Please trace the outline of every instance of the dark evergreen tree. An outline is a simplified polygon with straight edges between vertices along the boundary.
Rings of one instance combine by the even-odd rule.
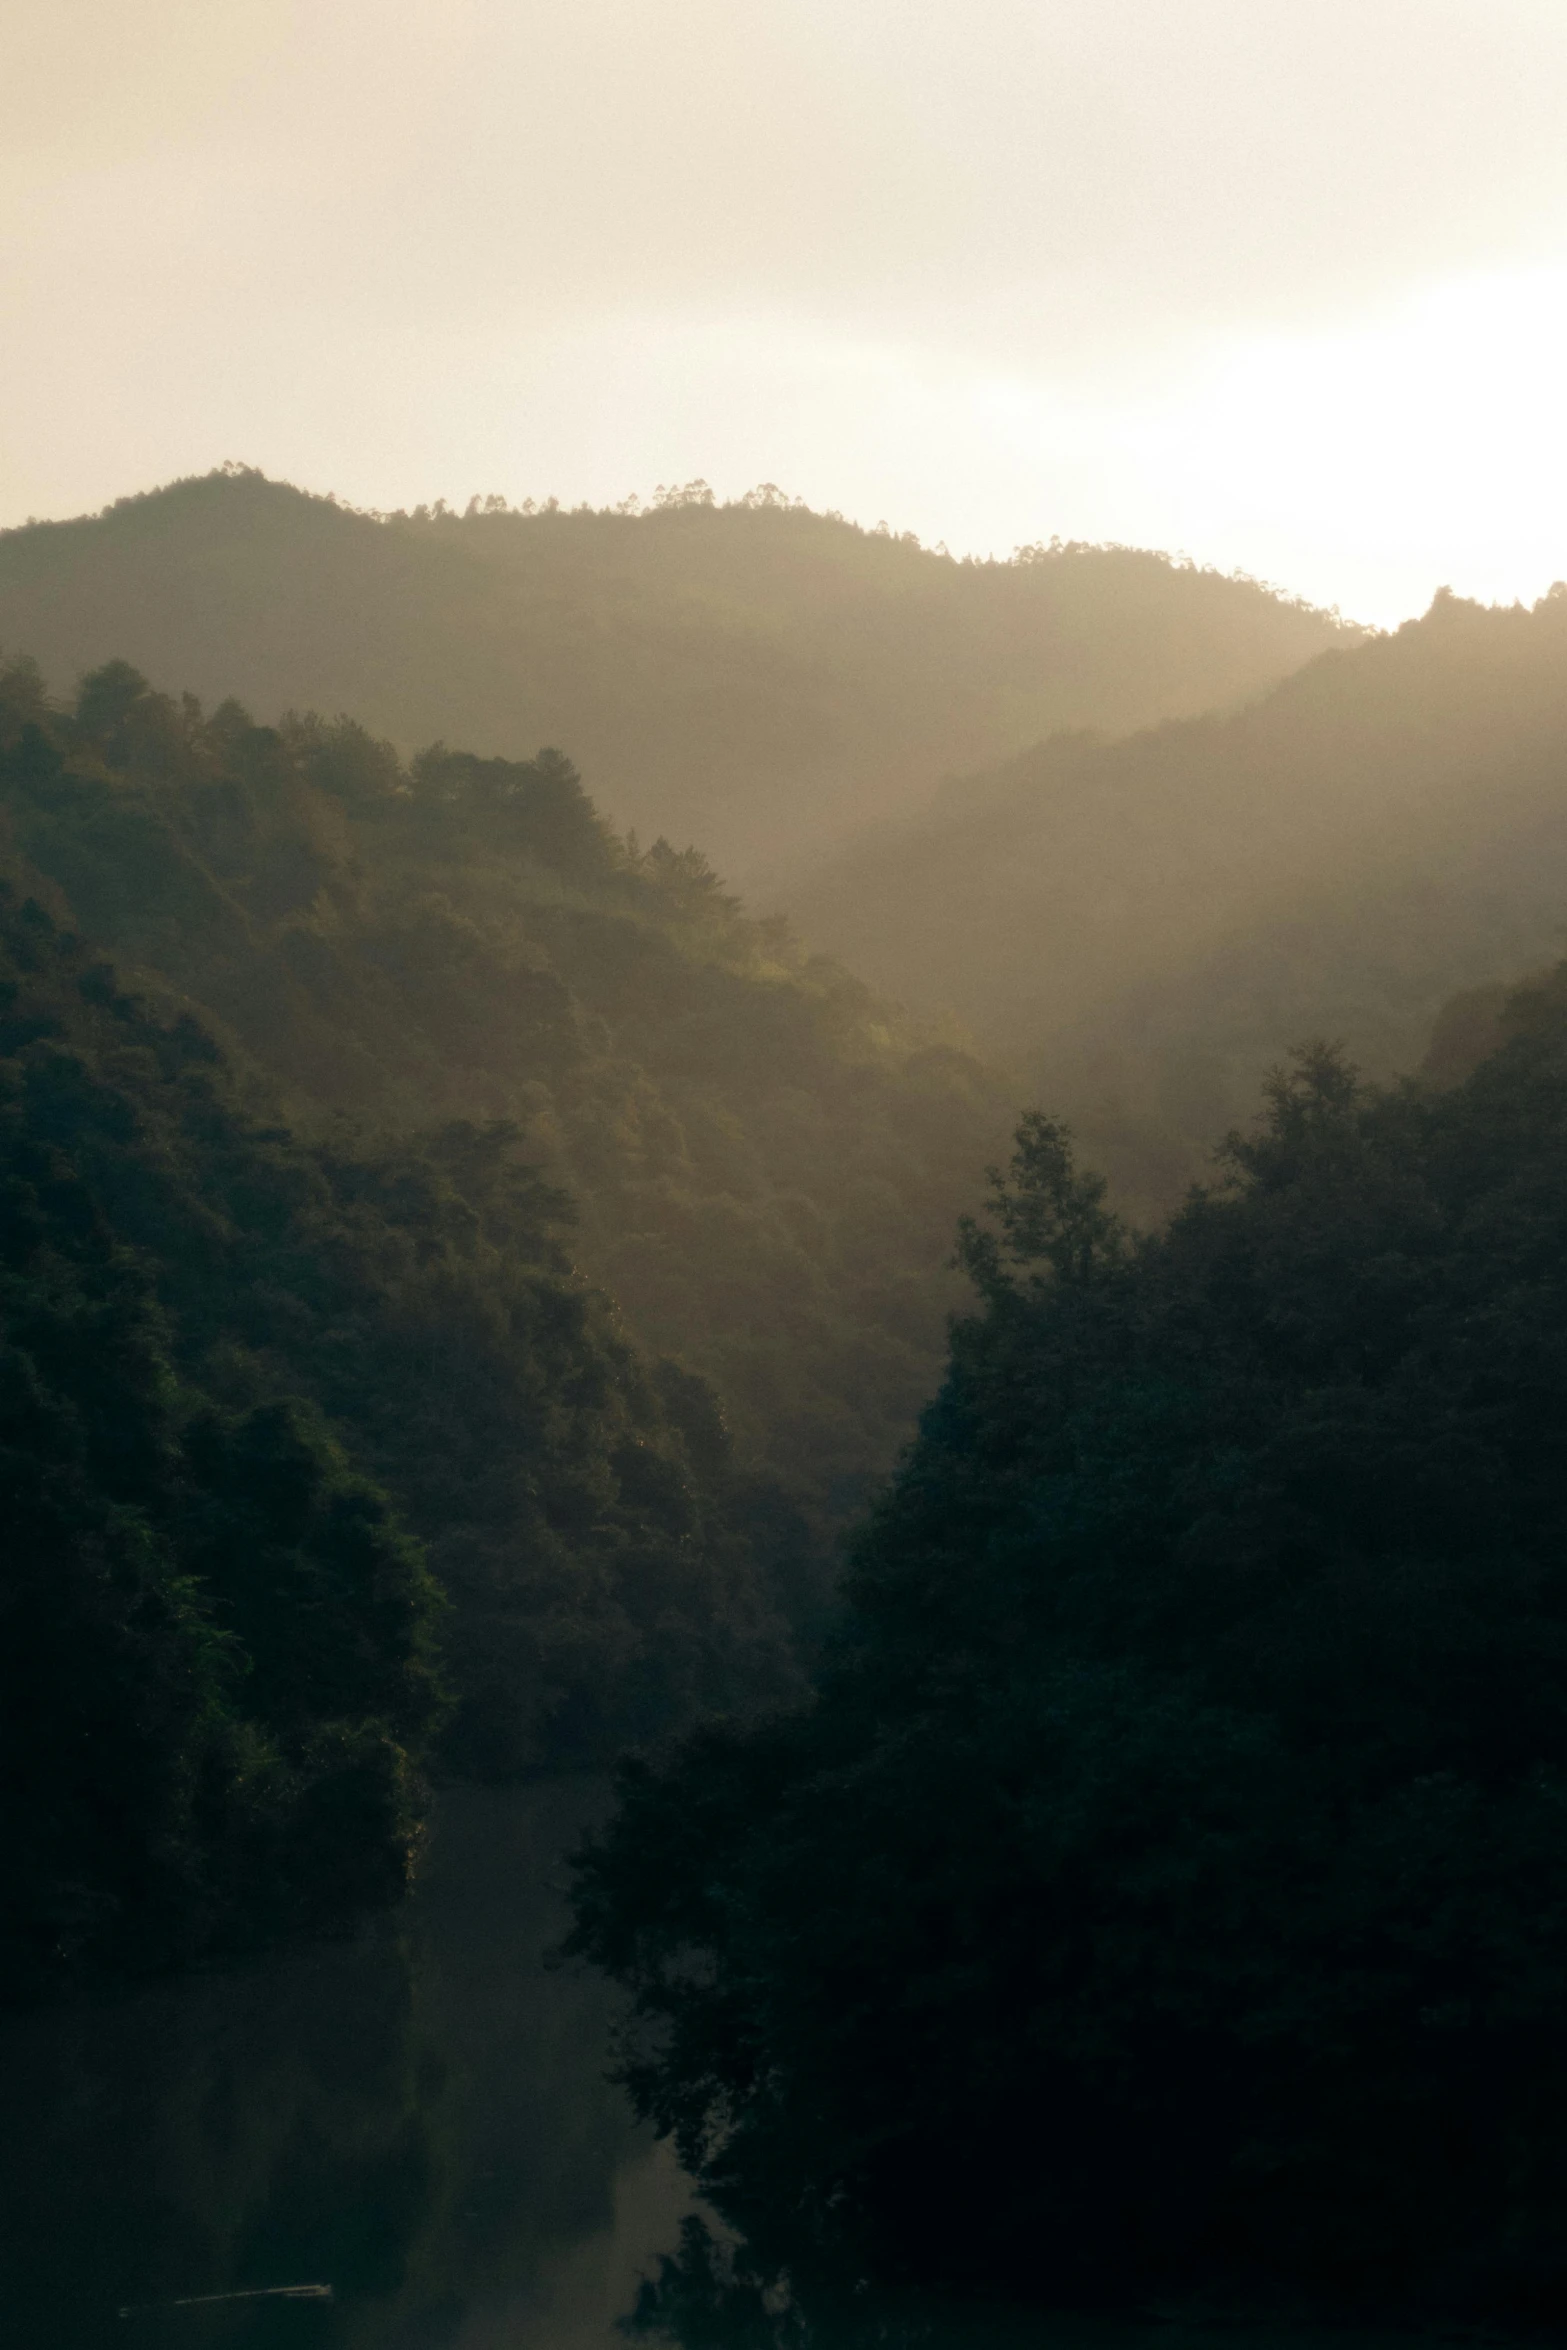
[[[1365,1090],[1332,1052],[1310,1051],[1274,1083],[1260,1129],[1225,1145],[1223,1178],[1147,1240],[1123,1232],[1049,1120],[1026,1120],[991,1223],[963,1239],[982,1308],[954,1330],[949,1373],[902,1473],[857,1545],[850,1618],[814,1705],[751,1731],[705,1732],[665,1766],[628,1769],[619,1818],[585,1857],[577,1944],[632,1987],[643,2028],[627,2052],[631,2088],[748,2241],[755,2273],[864,2272],[1063,2298],[1225,2282],[1352,2298],[1418,2296],[1562,2315],[1567,2302],[1567,1316],[1567,972],[1514,1002],[1511,1040],[1456,1089]]]

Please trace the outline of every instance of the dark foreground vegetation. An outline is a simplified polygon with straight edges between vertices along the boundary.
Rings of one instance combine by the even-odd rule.
[[[518,1158],[508,1129],[450,1125],[409,1148],[312,1147],[244,1112],[218,1049],[194,1020],[160,1018],[33,904],[0,899],[1,1466],[6,1508],[0,1743],[9,1850],[0,1986],[25,1993],[85,1967],[145,1968],[299,1926],[334,1925],[402,1892],[422,1806],[417,1766],[438,1735],[446,1764],[488,1776],[594,1760],[698,1708],[785,1686],[784,1641],[740,1532],[716,1407],[698,1379],[635,1353],[569,1266],[553,1233],[559,1206]]]
[[[836,1530],[890,1460],[938,1358],[951,1220],[1001,1105],[976,1063],[898,1032],[854,981],[744,918],[697,856],[630,849],[602,826],[565,759],[490,763],[434,749],[411,771],[352,723],[295,719],[274,730],[159,695],[122,663],[93,674],[63,712],[25,661],[0,675],[0,974],[7,1550],[0,1743],[13,1853],[3,1938],[5,1988],[24,1992],[96,1967],[144,1968],[349,1916],[402,1890],[430,1765],[494,1781],[592,1764],[706,1709],[747,1709],[786,1690],[825,1612]]]
[[[116,991],[110,971],[62,943],[46,915],[0,900],[0,1303],[0,1458],[7,1554],[0,1606],[0,1769],[8,1834],[0,1988],[28,1992],[90,1957],[135,1967],[288,1918],[327,1924],[400,1888],[416,1816],[410,1759],[434,1720],[433,1586],[381,1490],[353,1471],[323,1422],[265,1358],[309,1349],[333,1221],[325,1176],[233,1116],[214,1084],[214,1048],[192,1024],[160,1027]],[[362,1303],[366,1268],[342,1264],[338,1283]]]
[[[1274,1082],[1262,1124],[1225,1145],[1222,1180],[1147,1240],[1124,1232],[1050,1120],[1031,1115],[966,1258],[979,1295],[909,1459],[856,1545],[848,1617],[813,1702],[749,1729],[705,1729],[665,1764],[627,1767],[618,1818],[584,1856],[576,1946],[627,1983],[637,2004],[625,2078],[744,2239],[740,2281],[872,2279],[1080,2299],[1208,2287],[1562,2318],[1567,2302],[1567,971],[1513,1000],[1506,1041],[1457,1086],[1367,1090],[1325,1049]],[[695,2235],[662,2289],[673,2316],[716,2292],[712,2250]]]

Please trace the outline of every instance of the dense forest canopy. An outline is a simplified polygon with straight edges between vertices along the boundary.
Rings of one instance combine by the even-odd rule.
[[[1392,636],[1326,653],[1247,709],[1164,726],[1115,744],[1062,738],[996,770],[947,785],[928,819],[870,837],[797,886],[790,907],[806,933],[898,998],[928,1011],[955,1010],[982,1044],[1030,1070],[1030,1089],[1068,1111],[1125,1198],[1145,1212],[1168,1208],[1202,1166],[1209,1136],[1242,1115],[1264,1070],[1302,1034],[1342,1036],[1363,1065],[1382,1076],[1417,1059],[1437,1011],[1454,992],[1507,979],[1560,953],[1567,880],[1567,592],[1556,590],[1531,609],[1482,607],[1447,595]]]
[[[308,1144],[245,1111],[223,1054],[199,1022],[125,993],[112,968],[9,891],[0,901],[0,1169],[4,1214],[0,1437],[7,1519],[0,1761],[11,1850],[0,1988],[28,1991],[84,1965],[141,1966],[306,1924],[334,1923],[402,1891],[419,1822],[421,1761],[492,1777],[592,1763],[705,1707],[735,1707],[791,1686],[786,1633],[758,1577],[716,1401],[695,1375],[640,1355],[570,1267],[557,1237],[564,1205],[519,1158],[513,1128],[454,1121],[409,1142]]]
[[[890,1466],[939,1365],[954,1215],[1008,1118],[997,1082],[969,1057],[901,1025],[844,972],[797,949],[781,925],[749,922],[697,854],[623,843],[601,823],[564,757],[489,761],[434,745],[408,766],[353,722],[295,718],[261,728],[232,702],[211,713],[156,693],[123,662],[88,675],[69,713],[52,708],[36,669],[20,660],[0,677],[0,866],[61,925],[91,940],[169,1019],[193,1014],[224,1041],[233,1091],[274,1126],[281,1117],[366,1192],[354,1211],[392,1223],[420,1259],[419,1349],[401,1373],[406,1424],[379,1422],[367,1458],[393,1481],[444,1585],[513,1582],[545,1536],[582,1564],[573,1524],[613,1511],[617,1481],[648,1486],[627,1525],[658,1521],[674,1550],[600,1562],[613,1623],[635,1576],[651,1618],[666,1604],[690,1699],[720,1686],[681,1551],[682,1477],[660,1465],[661,1434],[723,1493],[724,1526],[767,1588],[760,1605],[805,1630],[824,1608],[838,1530]],[[503,1771],[593,1751],[637,1714],[627,1683],[647,1630],[584,1634],[576,1601],[539,1655],[543,1600],[523,1604],[519,1654],[467,1614],[462,1747],[472,1766]],[[321,1402],[340,1418],[390,1406],[386,1367],[342,1362]],[[624,1313],[630,1340],[566,1287],[567,1249]],[[755,1638],[713,1585],[713,1643]],[[528,1462],[558,1445],[572,1462],[551,1499]],[[665,1705],[674,1651],[659,1634],[651,1707]],[[712,1575],[716,1536],[699,1509],[691,1539]]]
[[[3,1189],[0,1445],[6,1520],[0,1743],[8,1858],[0,1988],[30,1990],[86,1958],[139,1964],[294,1917],[326,1923],[402,1886],[417,1817],[410,1768],[436,1717],[435,1588],[382,1491],[352,1469],[319,1412],[259,1365],[270,1331],[295,1300],[263,1292],[235,1311],[233,1265],[248,1250],[275,1274],[298,1245],[300,1166],[225,1109],[211,1041],[192,1023],[152,1021],[36,907],[0,899],[0,1185]]]
[[[721,507],[697,484],[646,511],[509,511],[493,500],[468,510],[368,517],[238,468],[121,501],[99,516],[0,532],[0,643],[25,647],[61,680],[120,656],[215,701],[236,694],[258,710],[346,710],[406,752],[441,736],[496,754],[547,741],[567,745],[617,824],[700,844],[725,871],[753,881],[765,864],[798,859],[872,816],[920,805],[944,775],[1004,757],[1064,726],[1122,730],[1253,695],[1347,633],[1335,619],[1258,587],[1137,550],[1052,545],[1008,562],[959,563],[912,540],[806,510],[769,490]]]
[[[620,1816],[586,1855],[577,1942],[633,1988],[642,2025],[627,2054],[631,2087],[745,2238],[750,2279],[897,2279],[1066,2298],[1210,2287],[1553,2317],[1567,2312],[1567,1446],[1567,967],[1513,1000],[1504,1043],[1459,1084],[1370,1089],[1327,1047],[1272,1080],[1263,1121],[1225,1146],[1219,1181],[1143,1240],[1120,1226],[1054,1121],[1033,1113],[964,1252],[979,1294],[909,1460],[857,1541],[847,1621],[813,1703],[748,1730],[705,1731],[669,1762],[627,1769]],[[684,2264],[695,2307],[713,2282],[696,2240]]]

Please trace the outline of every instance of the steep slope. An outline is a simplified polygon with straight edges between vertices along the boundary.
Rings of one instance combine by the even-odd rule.
[[[356,1472],[290,1377],[260,1368],[267,1342],[360,1235],[320,1216],[306,1166],[226,1109],[211,1043],[193,1023],[153,1020],[39,910],[0,890],[0,1754],[0,1813],[6,1821],[6,1897],[0,1917],[0,1999],[48,1988],[86,1963],[138,1968],[300,1924],[327,1925],[402,1890],[417,1813],[413,1766],[437,1712],[432,1658],[436,1593],[384,1490]],[[247,1249],[262,1279],[248,1317],[233,1312],[232,1265]],[[213,1361],[251,1340],[255,1377]],[[363,1286],[338,1265],[338,1289]]]
[[[439,1728],[444,1762],[488,1777],[590,1764],[707,1706],[739,1707],[790,1685],[782,1625],[759,1589],[713,1399],[688,1372],[637,1356],[604,1303],[574,1277],[554,1235],[561,1205],[519,1160],[507,1129],[449,1126],[412,1145],[311,1144],[243,1110],[220,1048],[196,1020],[126,994],[108,965],[0,886],[0,1773],[9,1854],[0,1995],[49,1988],[85,1965],[135,1969],[352,1917],[401,1893],[420,1817],[418,1763]]]
[[[954,1217],[1010,1116],[1000,1088],[975,1061],[890,1018],[847,973],[799,953],[781,926],[748,922],[695,853],[632,850],[606,829],[558,753],[525,765],[434,751],[409,770],[351,722],[256,727],[237,706],[174,705],[122,663],[89,677],[71,717],[50,710],[35,672],[13,668],[0,696],[10,713],[0,757],[0,857],[18,884],[119,959],[128,976],[214,1022],[266,1102],[329,1142],[337,1128],[413,1137],[457,1121],[515,1127],[525,1159],[579,1202],[576,1257],[618,1301],[639,1340],[715,1386],[738,1447],[751,1526],[784,1605],[809,1615],[836,1528],[893,1462],[940,1360]],[[665,1403],[699,1453],[728,1441],[698,1390],[686,1407],[671,1367]]]
[[[800,889],[795,908],[807,933],[895,995],[930,1012],[953,1009],[981,1040],[1029,1068],[1031,1091],[1071,1111],[1130,1198],[1165,1205],[1201,1161],[1202,1138],[1239,1116],[1263,1069],[1302,1036],[1339,1036],[1376,1073],[1413,1061],[1443,1000],[1550,958],[1567,920],[1567,592],[1556,590],[1531,610],[1484,608],[1442,595],[1427,616],[1387,638],[1327,654],[1242,711],[1163,726],[1114,745],[1059,738],[1006,767],[946,788],[928,819],[867,838]]]
[[[1010,563],[959,564],[914,542],[791,506],[775,494],[719,508],[695,491],[646,513],[477,511],[368,517],[239,470],[125,500],[97,517],[0,533],[0,645],[26,648],[62,683],[116,655],[211,699],[235,694],[260,709],[347,709],[407,752],[439,736],[512,757],[547,741],[568,745],[616,823],[701,843],[726,871],[752,876],[889,811],[919,805],[944,775],[1005,756],[1061,726],[1123,730],[1257,693],[1336,639],[1336,622],[1256,587],[1132,550],[1052,546]]]
[[[577,1943],[631,1989],[639,2012],[623,2078],[741,2241],[731,2266],[694,2222],[644,2310],[684,2343],[761,2337],[759,2287],[788,2284],[802,2299],[776,2340],[811,2338],[879,2279],[1077,2308],[1176,2293],[1301,2314],[1312,2305],[1559,2325],[1567,2307],[1567,2236],[1559,2185],[1567,2155],[1567,1447],[1567,965],[1508,1005],[1503,1046],[1457,1085],[1366,1088],[1329,1052],[1308,1053],[1268,1087],[1264,1117],[1226,1148],[1221,1180],[1140,1241],[1119,1226],[1047,1117],[1025,1116],[987,1227],[965,1233],[979,1310],[955,1324],[947,1374],[897,1482],[861,1530],[847,1587],[849,1622],[810,1705],[740,1733],[702,1731],[671,1761],[624,1771],[620,1815],[584,1860]]]

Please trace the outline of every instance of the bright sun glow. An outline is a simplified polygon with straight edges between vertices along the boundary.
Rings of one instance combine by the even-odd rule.
[[[465,461],[443,486],[452,496],[491,479],[518,495],[541,488],[601,502],[700,472],[731,496],[765,474],[812,501],[979,554],[1052,535],[1166,545],[1223,568],[1242,568],[1365,619],[1389,624],[1424,606],[1440,583],[1485,600],[1533,599],[1567,570],[1567,445],[1560,423],[1567,373],[1567,267],[1460,280],[1425,291],[1383,317],[1328,334],[1238,338],[1127,399],[1099,384],[1067,395],[1031,375],[971,374],[945,353],[807,331],[791,320],[653,321],[626,317],[538,345],[475,353]],[[577,456],[571,479],[542,482],[518,457],[529,444],[560,445],[569,422]]]
[[[1421,608],[1442,581],[1489,599],[1535,595],[1567,566],[1561,399],[1567,355],[1567,12],[1531,1],[1191,0],[1178,12],[1151,0],[932,0],[928,6],[683,0],[662,14],[626,0],[320,0],[313,8],[155,0],[131,37],[108,0],[23,0],[0,99],[0,185],[9,228],[0,312],[13,353],[0,446],[0,524],[73,512],[232,457],[372,507],[498,492],[601,503],[701,475],[730,495],[768,477],[813,503],[979,553],[1056,535],[1177,547],[1381,621]]]

